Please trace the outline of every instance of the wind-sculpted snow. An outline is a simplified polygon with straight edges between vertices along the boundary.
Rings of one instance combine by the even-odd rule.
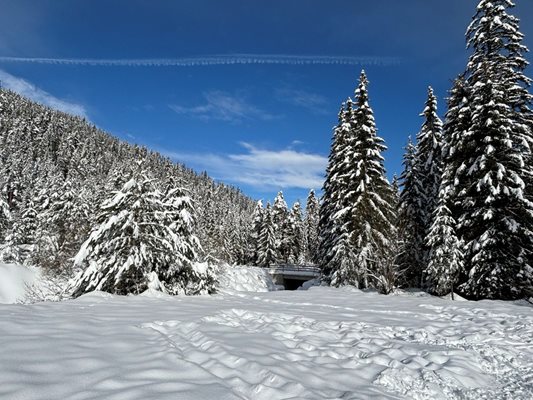
[[[215,296],[189,297],[122,297],[97,292],[69,302],[0,306],[0,398],[36,399],[300,399],[533,399],[533,308],[525,304],[493,301],[473,302],[456,302],[428,296],[384,296],[373,293],[318,287],[308,291],[251,293],[239,292]]]

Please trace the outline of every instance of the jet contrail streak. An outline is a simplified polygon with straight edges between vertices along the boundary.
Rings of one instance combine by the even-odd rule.
[[[210,55],[198,57],[193,57],[158,59],[84,59],[62,58],[38,58],[16,57],[0,57],[0,63],[28,63],[58,65],[97,66],[128,67],[185,67],[231,65],[250,65],[254,64],[275,65],[343,65],[376,66],[393,66],[401,64],[401,59],[397,57],[379,57],[367,56],[363,57],[349,56],[326,56],[304,55],[270,55],[248,54],[231,54],[227,55]]]

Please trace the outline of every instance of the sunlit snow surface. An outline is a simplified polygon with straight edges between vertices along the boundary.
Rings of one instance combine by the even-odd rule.
[[[315,287],[308,291],[251,293],[238,293],[199,297],[122,297],[93,293],[72,301],[31,305],[0,305],[0,399],[237,399],[358,399],[373,398],[446,399],[533,399],[533,308],[526,304],[489,301],[461,302],[407,294],[387,296],[350,290]]]

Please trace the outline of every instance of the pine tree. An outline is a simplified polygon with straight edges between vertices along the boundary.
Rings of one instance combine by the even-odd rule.
[[[275,227],[276,243],[276,253],[277,251],[276,259],[288,263],[289,262],[291,245],[290,229],[289,212],[287,204],[281,191],[280,190],[275,199],[272,208],[272,219]]]
[[[338,212],[343,209],[343,196],[347,191],[347,180],[348,172],[344,160],[350,150],[348,144],[351,140],[351,127],[350,122],[353,111],[352,100],[348,99],[346,103],[342,104],[338,117],[338,123],[334,130],[332,143],[330,151],[323,190],[322,202],[320,206],[318,231],[319,235],[319,243],[317,255],[317,260],[320,264],[323,276],[328,280],[334,269],[338,269],[345,258],[344,254],[348,254],[350,240],[348,231],[341,232],[341,228],[345,223],[345,215]]]
[[[367,287],[374,284],[370,279],[380,276],[382,266],[389,263],[394,245],[395,233],[394,220],[396,216],[393,208],[394,196],[391,186],[385,176],[382,153],[386,148],[382,139],[378,137],[372,110],[369,105],[367,85],[368,81],[363,70],[356,94],[356,109],[349,104],[341,114],[339,125],[335,133],[324,192],[324,205],[321,210],[321,221],[326,221],[325,239],[320,243],[327,248],[322,254],[326,254],[326,264],[324,270],[329,273],[329,280],[334,285],[354,284],[359,287]]]
[[[423,254],[421,250],[424,246],[425,234],[425,230],[420,211],[423,207],[423,190],[421,183],[418,179],[417,163],[415,162],[417,150],[410,137],[407,146],[406,144],[403,160],[404,169],[400,177],[402,189],[399,201],[399,211],[398,226],[400,242],[397,258],[397,263],[400,270],[404,272],[404,285],[410,286],[419,284],[416,272],[424,269]]]
[[[118,294],[140,293],[149,288],[169,289],[174,292],[175,279],[183,268],[187,268],[195,255],[196,239],[190,235],[193,223],[190,200],[179,191],[172,189],[164,197],[155,184],[154,179],[147,176],[146,172],[139,170],[124,185],[121,191],[117,192],[101,206],[101,213],[98,220],[99,224],[92,232],[81,248],[75,259],[76,265],[86,265],[87,269],[79,273],[72,283],[72,293],[74,297],[93,290],[100,290]]]
[[[394,203],[393,203],[396,209],[399,205],[400,199],[400,192],[401,194],[400,187],[400,181],[397,175],[395,173],[391,182],[391,184],[394,196]]]
[[[481,0],[474,19],[467,32],[468,46],[473,52],[469,60],[465,81],[470,121],[464,135],[458,135],[462,122],[453,120],[447,123],[456,129],[446,134],[448,158],[445,174],[453,179],[455,188],[452,192],[450,201],[454,219],[458,222],[457,235],[466,244],[464,261],[466,272],[460,289],[465,296],[473,298],[518,298],[530,292],[533,286],[533,272],[529,262],[532,258],[533,246],[533,205],[526,194],[525,186],[532,166],[526,163],[531,159],[532,131],[526,122],[531,100],[527,87],[531,81],[522,73],[527,64],[523,56],[527,49],[522,44],[523,35],[519,31],[519,20],[506,12],[515,5],[509,0]],[[459,113],[452,114],[456,120],[467,113],[463,106]]]
[[[66,180],[51,193],[49,206],[45,214],[40,216],[47,219],[51,225],[51,229],[55,233],[54,237],[56,250],[52,257],[51,268],[55,268],[61,271],[68,270],[72,265],[71,260],[76,254],[81,244],[86,237],[89,231],[89,216],[90,212],[88,203],[84,197],[84,191],[74,187],[71,181]]]
[[[288,237],[290,242],[290,251],[289,262],[293,264],[300,264],[304,263],[305,255],[306,241],[304,225],[302,216],[301,205],[299,201],[294,203],[294,204],[290,212],[289,219]]]
[[[428,98],[423,112],[424,122],[417,136],[417,143],[415,155],[407,155],[413,159],[406,162],[406,169],[411,164],[409,173],[413,182],[406,182],[406,189],[405,200],[412,203],[406,203],[406,207],[410,207],[408,213],[413,214],[409,216],[412,230],[411,239],[405,244],[410,247],[407,251],[412,255],[401,262],[406,269],[406,279],[409,284],[419,287],[423,286],[423,272],[427,267],[429,260],[429,252],[426,241],[432,222],[433,215],[437,206],[442,174],[442,134],[443,125],[437,113],[437,100],[431,87],[428,90]],[[407,199],[410,197],[418,197],[417,199]],[[413,200],[417,207],[412,207]]]
[[[305,234],[307,247],[306,250],[306,260],[314,263],[318,263],[318,254],[319,240],[318,229],[320,214],[320,206],[319,201],[315,194],[314,190],[311,190],[307,198],[305,216],[304,224],[305,226]]]
[[[425,272],[428,279],[428,288],[430,292],[440,295],[445,295],[456,288],[467,279],[464,261],[464,243],[458,232],[457,216],[461,209],[457,200],[461,189],[456,172],[463,169],[463,154],[455,150],[469,134],[471,117],[470,102],[470,94],[466,84],[464,75],[460,75],[455,80],[448,99],[448,110],[445,117],[443,133],[443,171],[439,196],[439,204],[435,213],[431,230],[427,239],[427,243],[430,250],[429,257],[429,263]],[[461,183],[466,184],[467,176],[461,176]]]
[[[162,282],[166,291],[171,294],[179,294],[184,293],[190,295],[205,293],[210,293],[214,292],[215,277],[209,267],[202,273],[191,267],[198,256],[198,252],[202,250],[200,243],[195,234],[196,226],[195,209],[188,191],[181,187],[174,179],[170,179],[163,197],[162,226],[167,227],[171,237],[167,239],[170,245],[172,261],[166,266],[154,268],[154,272],[157,274],[158,280]]]
[[[253,265],[258,265],[259,261],[260,243],[260,239],[261,231],[263,224],[264,214],[263,203],[259,199],[254,210],[252,226],[252,230],[250,234],[250,241],[252,245],[252,250],[251,261]]]
[[[26,202],[26,203],[23,209],[17,217],[15,218],[10,231],[5,240],[4,248],[2,252],[2,257],[5,262],[20,264],[31,264],[32,262],[31,256],[35,245],[35,237],[37,222],[37,214],[31,199]]]
[[[429,258],[429,262],[426,272],[429,285],[429,290],[434,294],[442,296],[451,293],[453,298],[453,292],[459,281],[460,277],[464,272],[462,244],[455,231],[456,223],[450,210],[447,205],[448,197],[445,185],[439,199],[439,204],[434,214],[434,220],[428,236],[427,242],[430,249]]]
[[[8,205],[0,191],[0,241],[4,240],[8,230],[11,219],[11,213]]]
[[[395,245],[396,230],[394,223],[396,216],[396,212],[394,208],[394,194],[392,188],[385,175],[384,160],[382,154],[386,149],[383,139],[378,136],[372,109],[369,105],[368,88],[368,80],[363,70],[360,79],[360,83],[356,93],[356,102],[357,108],[353,115],[352,125],[354,142],[353,147],[354,158],[350,161],[352,166],[349,177],[351,184],[350,190],[346,193],[345,198],[349,207],[350,229],[353,233],[352,241],[357,255],[357,273],[360,286],[365,287],[369,286],[368,275],[380,276],[382,266],[388,264],[393,256],[392,251]]]
[[[265,268],[277,263],[276,236],[275,230],[276,226],[273,219],[273,212],[269,202],[268,202],[264,213],[259,241],[259,249],[258,266]]]
[[[418,178],[424,191],[423,195],[424,201],[423,207],[424,211],[423,217],[425,226],[429,230],[433,214],[437,206],[442,173],[442,146],[443,124],[437,113],[437,100],[431,87],[428,90],[428,97],[424,111],[421,115],[425,120],[417,137],[417,153],[416,158]]]

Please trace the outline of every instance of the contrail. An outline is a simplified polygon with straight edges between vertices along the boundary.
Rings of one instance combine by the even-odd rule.
[[[226,55],[210,55],[198,57],[192,57],[157,59],[85,59],[63,58],[37,58],[15,57],[0,57],[0,63],[29,63],[59,65],[90,66],[135,67],[186,67],[232,65],[250,65],[254,64],[277,65],[347,65],[370,66],[393,66],[401,64],[401,59],[397,57],[379,57],[367,56],[363,57],[347,56],[326,56],[304,55],[272,55],[250,54],[230,54]]]

